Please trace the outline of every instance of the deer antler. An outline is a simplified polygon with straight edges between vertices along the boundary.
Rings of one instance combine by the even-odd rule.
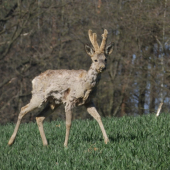
[[[104,52],[104,51],[106,44],[107,36],[108,32],[105,28],[104,30],[104,33],[102,34],[103,40],[102,38],[102,42],[100,46],[100,52]]]
[[[88,32],[89,38],[94,48],[95,52],[98,51],[100,51],[99,44],[98,46],[97,39],[97,34],[96,33],[92,33],[92,30],[89,30]]]
[[[102,42],[100,46],[100,48],[97,42],[97,34],[96,33],[92,33],[92,30],[89,30],[88,32],[89,38],[94,48],[95,52],[100,52],[98,53],[104,52],[104,51],[106,44],[107,36],[108,32],[105,28],[103,35],[102,33],[103,40],[102,38]]]

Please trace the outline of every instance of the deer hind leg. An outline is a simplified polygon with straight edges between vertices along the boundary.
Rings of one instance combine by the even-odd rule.
[[[66,134],[65,138],[64,147],[67,147],[68,143],[69,135],[71,126],[72,116],[72,112],[71,107],[67,106],[69,105],[67,103],[65,108],[66,116]]]
[[[35,96],[34,98],[33,96],[30,102],[30,103],[23,107],[22,107],[18,117],[17,123],[15,127],[14,131],[8,143],[8,145],[12,145],[14,141],[20,125],[22,119],[24,115],[25,115],[29,112],[35,109],[36,108],[37,108],[41,105],[43,101],[42,98],[37,99],[39,98]]]
[[[92,101],[91,103],[86,104],[86,107],[88,112],[98,123],[102,132],[104,138],[104,142],[107,144],[109,141],[108,137],[107,136],[106,132],[103,125],[101,118],[94,105]]]
[[[43,124],[44,119],[54,112],[53,108],[54,110],[54,105],[50,106],[52,105],[47,104],[47,105],[40,114],[36,117],[36,121],[39,129],[42,140],[44,146],[47,146],[48,144],[44,131]],[[58,106],[60,105],[55,105],[55,110]]]

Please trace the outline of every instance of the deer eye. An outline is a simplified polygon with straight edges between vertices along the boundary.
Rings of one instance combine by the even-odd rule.
[[[107,59],[105,59],[105,62],[107,62]]]
[[[96,62],[97,62],[97,60],[93,60]]]

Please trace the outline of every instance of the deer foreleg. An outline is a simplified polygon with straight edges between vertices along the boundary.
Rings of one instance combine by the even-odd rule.
[[[72,113],[71,109],[65,109],[66,115],[66,134],[65,138],[64,147],[67,147],[69,135],[71,126],[72,117]]]
[[[105,130],[100,116],[95,107],[93,103],[92,102],[88,104],[86,104],[86,107],[88,112],[98,123],[102,132],[104,138],[104,142],[107,144],[109,141],[109,139],[108,138]]]

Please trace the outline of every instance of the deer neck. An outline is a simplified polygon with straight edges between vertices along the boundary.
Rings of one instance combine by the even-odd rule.
[[[95,86],[98,81],[99,81],[100,77],[101,74],[97,72],[97,71],[94,64],[92,63],[90,68],[87,73],[86,80],[86,81],[88,84],[88,86],[93,87]]]

